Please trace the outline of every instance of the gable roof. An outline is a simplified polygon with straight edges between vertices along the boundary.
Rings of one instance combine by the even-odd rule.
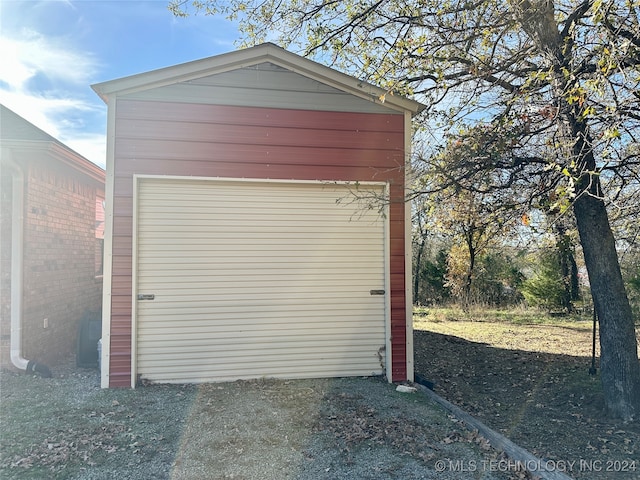
[[[100,167],[22,117],[0,103],[0,146],[25,150],[31,150],[36,149],[45,151],[64,163],[102,183],[105,181],[105,171]]]
[[[6,140],[42,141],[47,142],[60,143],[59,141],[0,103],[0,139]]]
[[[107,103],[114,96],[130,94],[209,76],[261,64],[268,62],[342,91],[372,102],[384,105],[394,110],[410,112],[414,114],[422,110],[424,105],[402,96],[386,95],[386,91],[378,87],[288,51],[272,43],[265,43],[256,46],[186,63],[134,75],[92,85],[93,90]]]

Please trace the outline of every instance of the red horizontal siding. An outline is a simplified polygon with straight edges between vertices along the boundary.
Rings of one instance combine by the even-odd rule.
[[[131,295],[130,293],[127,295],[116,296],[114,297],[112,293],[112,318],[115,316],[125,318],[129,318],[129,321],[127,323],[123,323],[120,327],[126,330],[126,331],[130,331],[130,319],[132,303],[131,302]],[[114,275],[114,280],[116,280],[120,277]],[[113,323],[112,326],[113,329]]]
[[[403,142],[403,132],[355,130],[346,130],[288,127],[237,125],[225,123],[178,123],[174,121],[141,120],[121,119],[120,124],[122,133],[119,139],[147,139],[152,138],[170,141],[202,142],[205,138],[208,143],[272,146],[299,146],[323,148],[329,144],[334,148],[387,150]]]
[[[390,275],[391,279],[390,281],[391,285],[390,287],[394,293],[398,295],[400,294],[405,295],[405,284],[404,282],[405,278],[404,271],[400,273],[393,273]],[[391,259],[399,262],[399,260],[401,259]]]
[[[129,387],[131,384],[131,350],[130,335],[112,335],[109,382],[109,387]]]
[[[274,159],[274,163],[248,163],[220,162],[205,169],[195,169],[196,165],[189,165],[187,161],[181,165],[177,161],[165,167],[158,165],[158,160],[153,161],[154,166],[143,173],[150,175],[178,175],[235,178],[261,178],[307,180],[322,180],[363,181],[365,180],[383,182],[397,180],[398,173],[378,167],[355,166],[349,165],[311,165],[307,166],[303,165],[281,164]],[[131,195],[130,178],[123,182],[118,177],[114,189],[116,194],[123,195]]]
[[[404,115],[309,111],[118,100],[116,111],[112,297],[110,386],[129,386],[131,371],[131,302],[133,190],[133,174],[244,178],[344,181],[382,181],[391,183],[390,236],[392,363],[392,381],[406,380],[406,338],[404,207]]]
[[[132,234],[132,217],[128,216],[122,216],[118,217],[114,217],[113,226],[114,244],[114,249],[123,247],[128,248],[129,254],[131,253],[131,249],[130,245],[124,245],[118,241],[118,237],[129,237],[124,240],[129,241]]]
[[[229,125],[252,126],[263,126],[343,130],[378,131],[404,133],[404,119],[402,115],[390,114],[367,114],[344,112],[337,114],[333,112],[295,110],[182,103],[139,101],[126,100],[118,103],[118,117],[119,121],[126,119],[149,120],[169,118],[178,123],[215,123]],[[121,130],[120,122],[115,128],[118,136]],[[169,117],[166,112],[171,112]]]
[[[124,255],[113,255],[113,265],[112,269],[113,285],[114,286],[117,279],[117,286],[118,294],[122,293],[124,289],[128,288],[128,295],[131,295],[131,287],[132,283],[131,278],[132,272],[131,255],[126,256]],[[114,294],[114,290],[112,287],[112,294]]]
[[[404,159],[401,149],[386,149],[382,150],[345,148],[328,146],[322,147],[309,147],[301,145],[268,145],[237,143],[215,143],[206,138],[199,142],[192,142],[159,138],[139,140],[128,138],[116,140],[116,150],[121,164],[118,173],[139,173],[142,169],[149,174],[155,173],[159,167],[164,168],[170,167],[170,161],[180,162],[180,168],[195,175],[207,175],[213,169],[219,169],[218,164],[236,165],[247,170],[261,164],[271,165],[275,164],[306,167],[339,166],[378,168],[385,172],[395,170],[397,176],[401,172]]]
[[[403,201],[400,203],[396,201],[396,202],[390,204],[389,207],[389,213],[392,218],[396,219],[403,218],[404,214],[404,210],[405,206]]]
[[[115,217],[124,217],[131,216],[133,211],[133,199],[132,195],[130,196],[120,195],[114,199],[113,208],[113,213]]]
[[[405,302],[406,298],[405,290],[397,290],[391,289],[392,295],[395,297],[394,301],[396,305],[392,308],[392,315],[396,316],[398,321],[397,323],[402,325],[402,328],[405,328],[405,320],[406,306],[402,306],[398,305],[400,301]]]
[[[393,238],[392,236],[390,243],[390,250],[391,256],[402,256],[404,253],[404,242],[399,239]]]
[[[132,286],[130,281],[126,282],[127,281],[120,281],[117,285],[112,286],[112,295],[121,296],[130,296],[132,293]]]

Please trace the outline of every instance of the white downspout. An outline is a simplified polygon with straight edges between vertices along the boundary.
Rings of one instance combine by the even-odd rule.
[[[20,167],[7,157],[7,150],[2,154],[4,166],[10,168],[12,175],[11,228],[11,288],[10,292],[11,304],[11,327],[10,344],[11,360],[14,366],[22,370],[27,370],[28,360],[22,357],[22,341],[23,275],[23,229],[24,195],[24,175]]]
[[[23,263],[24,201],[24,174],[20,166],[11,159],[9,151],[5,150],[2,154],[3,167],[9,167],[12,172],[11,253],[11,280],[10,351],[11,360],[14,366],[29,373],[37,371],[44,377],[51,377],[51,372],[46,366],[26,359],[22,356],[22,328],[23,306],[23,275],[24,267]]]

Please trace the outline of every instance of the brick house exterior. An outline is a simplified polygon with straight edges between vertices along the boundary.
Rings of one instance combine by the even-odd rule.
[[[0,189],[1,236],[0,277],[1,298],[0,315],[1,368],[12,367],[11,350],[17,348],[12,342],[12,315],[19,316],[21,357],[53,366],[74,352],[79,322],[85,312],[100,310],[102,286],[102,254],[104,211],[104,173],[102,169],[5,107],[0,105],[1,118],[0,123],[1,180]]]

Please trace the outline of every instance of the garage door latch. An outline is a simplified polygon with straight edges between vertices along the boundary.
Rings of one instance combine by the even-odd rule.
[[[154,294],[138,294],[137,299],[140,300],[154,300],[155,296]]]
[[[370,290],[370,295],[385,295],[385,290]]]

